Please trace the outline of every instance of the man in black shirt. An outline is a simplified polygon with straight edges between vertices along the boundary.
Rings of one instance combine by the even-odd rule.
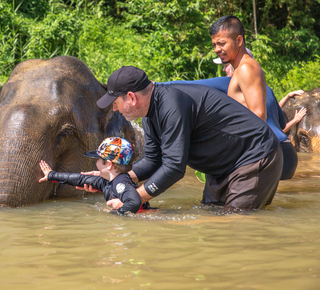
[[[138,190],[143,202],[150,200],[164,191],[184,176],[187,165],[196,170],[206,173],[206,183],[202,203],[213,203],[224,204],[226,209],[251,209],[262,208],[271,202],[277,188],[281,173],[282,165],[282,154],[277,137],[265,123],[248,109],[222,92],[205,86],[189,85],[156,85],[150,81],[144,71],[132,66],[124,66],[113,73],[107,81],[108,93],[96,102],[101,109],[113,104],[113,111],[118,110],[128,120],[133,120],[143,116],[143,126],[145,133],[145,157],[134,164],[133,169],[129,173],[134,182],[148,179]]]

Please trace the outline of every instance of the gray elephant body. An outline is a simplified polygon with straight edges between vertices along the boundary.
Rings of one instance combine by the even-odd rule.
[[[43,175],[38,164],[41,159],[46,160],[55,171],[75,172],[88,171],[95,168],[95,160],[83,156],[84,151],[95,150],[106,136],[121,136],[132,142],[136,141],[135,131],[129,122],[125,120],[121,114],[112,112],[112,108],[102,110],[97,107],[96,102],[106,91],[106,87],[98,82],[88,67],[77,58],[65,56],[45,60],[35,59],[25,61],[16,66],[1,91],[0,100],[0,206],[16,207],[39,202],[52,198],[73,197],[82,196],[83,192],[69,186],[48,182],[39,184],[38,180]],[[141,142],[136,146],[137,152],[142,147]]]
[[[320,153],[320,88],[316,88],[316,89],[306,92],[300,96],[296,96],[288,100],[283,107],[283,111],[287,120],[288,121],[293,119],[295,112],[304,107],[307,109],[307,114],[296,126],[292,127],[290,131],[288,136],[291,141],[295,147],[297,151],[302,152],[316,153]]]

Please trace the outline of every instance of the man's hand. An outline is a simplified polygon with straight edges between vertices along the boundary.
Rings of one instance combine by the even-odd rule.
[[[41,160],[39,164],[40,167],[44,175],[44,177],[39,180],[39,184],[40,183],[47,181],[48,181],[48,176],[49,172],[53,171],[52,170],[50,166],[43,160]]]
[[[100,171],[92,171],[88,172],[81,172],[81,174],[86,175],[100,176]]]
[[[122,207],[123,205],[122,201],[121,200],[116,198],[117,199],[114,199],[108,200],[106,204],[111,207],[113,208],[111,209],[118,209]]]
[[[96,192],[98,192],[100,191],[95,189],[91,186],[93,185],[89,185],[89,186],[86,184],[84,184],[84,187],[82,187],[76,186],[76,189],[82,190],[86,190],[84,191],[94,193]]]
[[[84,187],[82,187],[76,186],[76,189],[82,190],[86,190],[85,191],[93,193],[99,191],[95,189],[90,185],[84,184]],[[100,171],[91,171],[89,172],[81,172],[81,174],[85,175],[89,175],[100,176]]]

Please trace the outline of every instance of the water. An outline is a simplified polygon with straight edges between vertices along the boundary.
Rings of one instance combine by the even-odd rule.
[[[201,207],[200,202],[202,189],[202,184],[196,180],[192,170],[188,170],[185,178],[161,196],[152,201],[152,206],[159,207],[159,211],[140,214],[130,217],[117,216],[104,211],[105,205],[102,195],[95,195],[84,199],[51,201],[18,209],[0,209],[1,224],[0,243],[1,256],[0,269],[0,289],[259,289],[320,289],[320,192],[319,188],[320,166],[320,154],[299,154],[299,167],[293,180],[281,182],[272,205],[265,210],[239,214],[221,215],[218,208]]]

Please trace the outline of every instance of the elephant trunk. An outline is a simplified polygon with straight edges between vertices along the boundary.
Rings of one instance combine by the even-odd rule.
[[[43,153],[43,148],[34,142],[20,134],[20,138],[16,136],[15,137],[11,136],[1,135],[0,142],[0,206],[18,207],[27,204],[41,201],[47,199],[41,191],[44,190],[43,186],[40,190],[40,184],[36,181],[40,175],[40,169],[38,165]]]

